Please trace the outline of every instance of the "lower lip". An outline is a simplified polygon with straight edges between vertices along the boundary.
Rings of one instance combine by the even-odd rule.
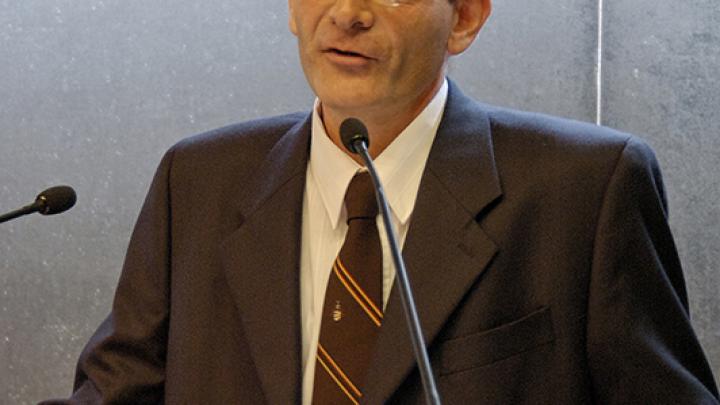
[[[372,61],[372,59],[360,56],[348,55],[335,52],[324,52],[325,55],[331,63],[344,68],[356,69],[368,67]]]

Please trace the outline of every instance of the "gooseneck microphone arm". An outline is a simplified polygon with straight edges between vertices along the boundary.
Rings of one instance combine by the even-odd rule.
[[[7,213],[0,216],[0,223],[6,222],[15,218],[32,213],[38,211],[37,202],[32,203],[16,210]]]
[[[396,277],[399,283],[402,303],[411,339],[414,352],[418,365],[425,394],[426,403],[430,405],[440,405],[441,401],[436,385],[429,360],[411,287],[397,238],[397,234],[393,223],[390,217],[389,209],[383,188],[372,159],[368,151],[369,139],[366,127],[362,122],[354,118],[347,118],[341,125],[340,132],[343,143],[350,152],[360,155],[363,160],[375,186],[377,204],[381,213],[394,263],[396,270]]]

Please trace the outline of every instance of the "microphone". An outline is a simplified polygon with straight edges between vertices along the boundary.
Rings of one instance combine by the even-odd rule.
[[[369,148],[369,137],[367,129],[363,123],[358,118],[347,118],[341,123],[340,130],[341,139],[346,149],[354,154],[360,154],[360,149],[356,143],[357,142],[364,142],[366,148]]]
[[[401,299],[412,343],[415,356],[420,372],[422,382],[425,392],[426,404],[440,405],[441,403],[429,360],[409,280],[398,242],[394,225],[390,218],[388,203],[380,180],[368,151],[369,137],[366,126],[358,118],[346,118],[340,126],[340,133],[343,144],[348,151],[361,156],[371,176],[375,189],[376,200],[381,213],[396,270],[396,276],[398,280],[401,294]]]
[[[34,202],[19,209],[0,216],[0,224],[15,218],[35,212],[38,212],[43,215],[52,215],[64,212],[74,206],[77,198],[74,189],[69,186],[62,185],[49,188],[39,194]]]

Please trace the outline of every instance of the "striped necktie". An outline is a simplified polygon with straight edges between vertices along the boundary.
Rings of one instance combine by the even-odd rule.
[[[376,224],[377,206],[369,173],[363,172],[355,175],[350,184],[345,199],[348,229],[344,243],[334,263],[325,296],[316,361],[313,401],[314,405],[358,404],[363,394],[364,382],[383,318],[382,305],[382,250]]]

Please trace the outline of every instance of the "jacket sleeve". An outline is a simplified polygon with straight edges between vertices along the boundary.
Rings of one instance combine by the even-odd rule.
[[[170,232],[169,174],[172,161],[172,149],[164,157],[156,173],[133,232],[114,299],[111,313],[97,330],[81,354],[77,367],[73,396],[66,400],[45,401],[42,405],[59,404],[160,404],[163,400],[169,307]]]
[[[589,289],[586,347],[594,394],[598,403],[611,404],[645,403],[660,404],[717,404],[718,392],[709,366],[691,326],[685,285],[679,260],[667,221],[667,207],[660,173],[653,152],[644,144],[631,137],[619,158],[606,190],[597,224]]]

